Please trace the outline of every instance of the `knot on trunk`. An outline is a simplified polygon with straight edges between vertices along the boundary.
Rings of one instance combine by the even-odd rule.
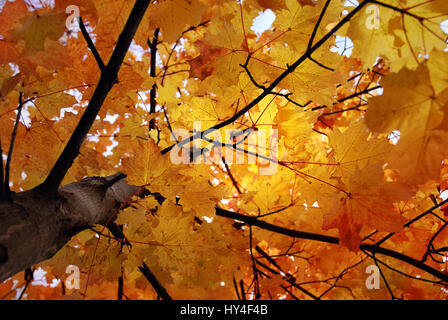
[[[140,187],[128,185],[123,178],[127,177],[121,172],[105,177],[89,177],[84,179],[80,182],[72,183],[64,186],[59,189],[59,194],[65,199],[62,203],[63,210],[70,219],[74,220],[79,224],[90,226],[96,224],[105,224],[113,214],[116,209],[137,191]]]

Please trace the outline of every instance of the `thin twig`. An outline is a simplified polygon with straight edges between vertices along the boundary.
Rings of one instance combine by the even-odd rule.
[[[301,300],[296,296],[289,290],[288,289],[286,286],[282,285],[280,286],[291,296],[296,300]]]
[[[301,291],[310,297],[316,300],[320,300],[320,298],[316,296],[309,291],[304,288],[300,285],[296,283],[296,279],[290,274],[288,273],[283,271],[282,269],[272,257],[271,257],[263,250],[258,246],[256,246],[256,249],[258,253],[259,253],[272,264],[279,270],[282,275],[284,275],[285,280],[292,286],[293,286]]]
[[[259,299],[261,296],[259,288],[259,283],[258,272],[259,272],[256,266],[256,262],[253,253],[253,241],[252,226],[249,226],[249,234],[250,232],[249,238],[250,254],[252,263],[252,267],[254,274],[255,290],[254,288],[255,294],[255,299]]]
[[[238,300],[242,300],[241,299],[237,283],[235,277],[233,277],[233,282],[235,290],[235,291],[237,295]]]
[[[83,36],[87,43],[88,47],[91,51],[102,73],[103,72],[104,72],[106,67],[101,57],[92,40],[89,34],[86,29],[83,21],[81,17],[79,17],[79,24],[81,32]]]
[[[29,267],[25,271],[25,281],[26,281],[25,285],[18,298],[18,300],[21,300],[26,290],[31,282],[31,281],[35,280],[33,278],[34,273],[34,269],[33,269]]]
[[[375,264],[377,267],[384,282],[385,283],[388,290],[391,296],[391,299],[394,300],[398,299],[394,294],[383,272],[379,265],[377,260],[374,254],[372,256]]]
[[[238,193],[238,194],[242,194],[242,193],[239,187],[238,183],[235,179],[231,172],[229,167],[223,156],[222,159],[222,160],[226,169],[227,173],[233,184]]]
[[[241,299],[244,300],[246,300],[244,285],[243,279],[242,281],[241,279],[239,283],[240,285],[241,295]]]
[[[446,200],[440,202],[416,217],[409,221],[403,225],[403,228],[407,228],[408,227],[422,218],[427,215],[431,213],[432,213],[432,211],[442,206],[447,203],[448,203],[448,199],[444,199]],[[385,242],[387,240],[395,234],[393,231],[376,243],[378,246]]]
[[[310,50],[311,46],[312,47],[314,39],[318,30],[324,15],[325,15],[327,9],[329,5],[331,0],[327,0],[321,12],[314,28],[311,36],[308,43],[307,49]]]

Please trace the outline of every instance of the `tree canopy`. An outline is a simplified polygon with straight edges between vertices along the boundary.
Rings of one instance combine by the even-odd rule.
[[[448,2],[444,0],[170,0],[160,1],[138,0],[17,0],[1,2],[0,20],[0,140],[1,160],[0,219],[0,267],[16,256],[10,244],[15,225],[5,225],[8,214],[20,217],[20,206],[38,201],[36,212],[55,199],[58,205],[89,214],[89,218],[66,232],[69,241],[46,255],[0,274],[0,299],[276,299],[446,299],[448,290],[448,63],[447,40]],[[80,288],[66,287],[69,265],[80,269]],[[366,286],[370,265],[378,270],[379,288]],[[57,219],[47,221],[49,233],[59,230]],[[24,245],[34,236],[26,232],[15,240]],[[34,233],[41,234],[44,223],[40,218]],[[94,203],[89,197],[98,194],[102,202]],[[108,190],[114,186],[113,205]],[[117,197],[119,188],[128,188]]]

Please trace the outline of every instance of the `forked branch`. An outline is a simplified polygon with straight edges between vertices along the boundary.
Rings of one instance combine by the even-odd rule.
[[[105,66],[103,61],[90,36],[86,29],[83,21],[81,17],[79,17],[79,23],[81,32],[83,36],[86,41],[89,48],[91,50],[94,57],[101,71],[104,72],[106,67]]]
[[[78,124],[64,149],[44,182],[35,189],[44,193],[51,193],[56,191],[75,159],[79,154],[81,145],[92,125],[105,100],[107,95],[117,80],[118,73],[132,40],[143,17],[149,4],[150,0],[136,0],[135,4],[121,34],[120,35],[115,48],[107,65],[103,68],[99,82],[87,107]],[[96,52],[91,47],[92,53]],[[97,61],[101,61],[98,55]],[[101,62],[99,62],[100,67],[101,69]]]
[[[201,139],[206,132],[212,132],[215,130],[220,129],[232,123],[248,112],[268,95],[272,93],[277,86],[289,75],[292,73],[316,51],[340,29],[347,23],[360,11],[370,2],[367,0],[361,3],[349,13],[327,33],[313,45],[307,49],[305,53],[292,64],[287,66],[287,69],[280,74],[269,86],[264,89],[262,93],[243,108],[237,112],[231,117],[203,131],[199,131],[193,135],[174,144],[162,150],[161,154],[166,154],[176,145],[181,147],[193,140]]]

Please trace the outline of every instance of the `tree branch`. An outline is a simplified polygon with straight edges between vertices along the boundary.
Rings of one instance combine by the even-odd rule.
[[[106,68],[102,59],[93,42],[89,34],[86,29],[83,21],[81,17],[79,17],[79,23],[81,32],[86,41],[88,46],[92,53],[101,71],[101,72],[105,72],[105,68]]]
[[[58,187],[62,181],[73,162],[78,155],[82,143],[95,120],[97,115],[105,100],[107,95],[112,88],[117,79],[118,72],[133,38],[149,4],[150,0],[136,0],[135,4],[122,32],[119,37],[117,44],[107,65],[101,73],[101,77],[90,101],[83,115],[63,151],[44,182],[34,189],[40,192],[49,193],[56,192]]]
[[[296,283],[296,279],[292,275],[288,273],[283,271],[281,267],[277,264],[275,260],[272,258],[258,246],[256,246],[256,249],[258,253],[259,253],[279,270],[284,276],[285,280],[293,286],[301,291],[310,297],[315,300],[320,300],[320,298],[316,296],[304,288],[300,285]]]
[[[319,241],[328,243],[339,244],[339,239],[335,237],[312,233],[294,230],[281,227],[274,225],[258,219],[257,217],[253,217],[222,209],[223,208],[216,208],[216,215],[223,217],[230,218],[236,220],[242,221],[250,225],[275,232],[281,234],[296,238],[306,239],[311,240]]]
[[[157,47],[158,37],[160,29],[158,27],[154,32],[153,38],[152,42],[148,40],[147,40],[149,48],[150,48],[151,55],[150,64],[150,76],[153,78],[157,77],[156,76],[156,65]],[[150,91],[150,114],[157,112],[156,111],[156,98],[155,100],[157,89],[157,85],[154,83]]]
[[[163,287],[155,276],[146,264],[143,261],[143,265],[142,267],[138,267],[139,269],[154,288],[158,295],[160,297],[165,300],[172,300],[171,296],[168,293],[164,287]]]
[[[377,253],[385,255],[407,263],[427,272],[428,273],[436,277],[445,282],[448,282],[448,275],[425,264],[413,258],[392,250],[380,247],[376,245],[366,244],[361,244],[359,249],[368,251],[372,253]]]
[[[329,5],[331,0],[327,0],[321,12],[314,28],[311,36],[309,40],[307,49],[309,50],[311,48],[315,37],[318,29],[324,16],[327,9]]]
[[[113,176],[113,178],[105,183],[104,187],[106,190],[113,186],[114,184],[123,179],[127,177],[127,175],[123,173],[119,172],[119,173]]]
[[[18,300],[21,300],[30,283],[34,280],[34,267],[33,269],[29,267],[25,270],[24,277],[26,282],[24,287],[21,292],[19,298],[18,296]]]
[[[257,97],[231,117],[203,131],[199,131],[188,138],[182,140],[162,150],[161,153],[166,155],[176,144],[180,147],[188,143],[193,140],[200,139],[205,132],[213,132],[213,131],[224,127],[232,123],[251,109],[261,101],[277,87],[280,83],[283,80],[305,61],[310,58],[311,54],[321,47],[328,39],[348,22],[350,21],[352,17],[362,10],[369,1],[367,0],[360,4],[343,18],[340,22],[319,40],[316,44],[311,47],[299,58],[291,65],[288,65],[287,69],[283,72]]]
[[[403,225],[403,228],[407,228],[408,227],[422,218],[427,215],[431,213],[432,213],[432,211],[442,206],[447,203],[448,203],[448,199],[445,200],[440,202],[416,217],[409,221]],[[390,238],[396,233],[392,232],[386,236],[376,243],[376,245],[380,245]]]
[[[19,97],[19,105],[17,109],[17,115],[11,138],[8,154],[6,162],[4,178],[4,186],[3,190],[5,198],[10,199],[11,197],[11,193],[9,185],[10,167],[15,140],[20,119],[23,106],[23,94],[24,93],[20,92]]]
[[[118,279],[118,285],[117,300],[122,300],[123,294],[123,268],[121,268],[121,274],[119,278]]]
[[[335,244],[339,244],[339,239],[335,237],[289,229],[274,225],[260,220],[256,217],[253,217],[222,209],[217,207],[216,210],[216,215],[237,220],[242,221],[252,226],[254,226],[277,233],[296,238],[312,240]],[[373,253],[377,253],[385,255],[407,263],[424,271],[440,279],[445,282],[448,282],[448,276],[440,271],[433,268],[413,258],[392,250],[380,247],[378,245],[362,244],[360,246],[360,250],[365,250]]]

